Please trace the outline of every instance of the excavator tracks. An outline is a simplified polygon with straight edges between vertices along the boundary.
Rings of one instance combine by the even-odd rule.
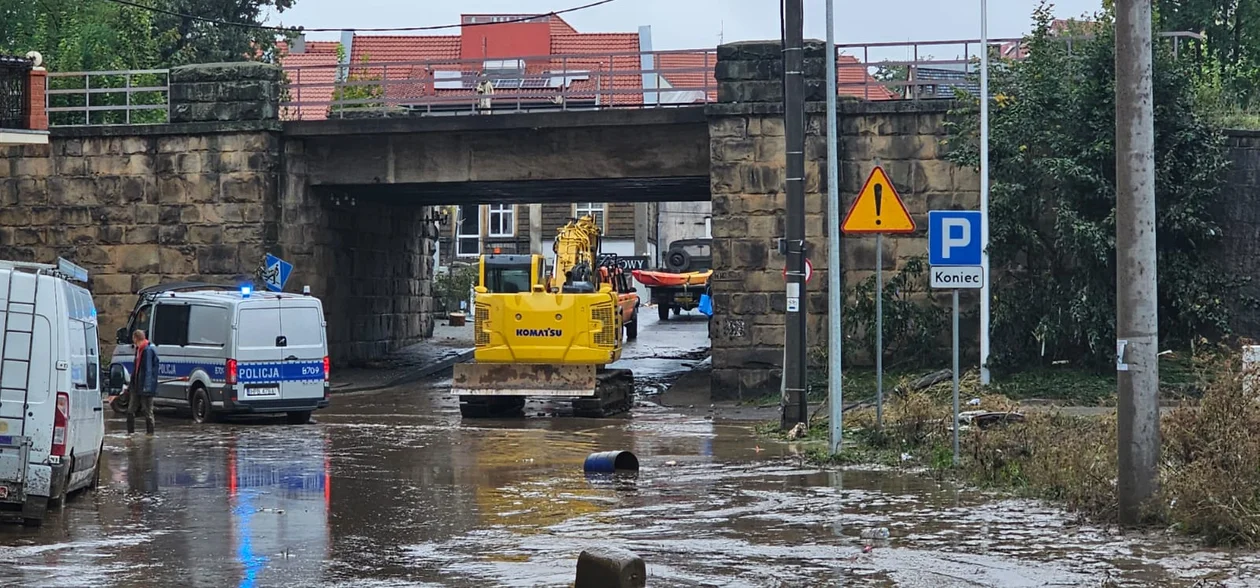
[[[606,369],[598,371],[597,378],[596,396],[575,398],[573,402],[574,415],[583,418],[604,418],[630,410],[633,396],[633,375],[630,370],[620,369]]]
[[[633,374],[630,370],[620,369],[602,369],[597,372],[596,385],[596,395],[589,397],[573,397],[574,416],[584,418],[603,418],[626,412],[631,408],[633,396]],[[512,418],[521,416],[527,396],[504,396],[460,395],[460,413],[465,418]]]

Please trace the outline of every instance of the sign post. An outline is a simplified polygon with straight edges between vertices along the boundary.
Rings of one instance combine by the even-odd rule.
[[[915,224],[894,186],[881,166],[877,165],[872,171],[845,218],[841,229],[846,233],[876,235],[875,273],[876,279],[876,343],[875,347],[876,373],[876,395],[877,427],[882,430],[883,382],[882,358],[883,348],[882,299],[883,295],[882,274],[882,235],[886,233],[911,233],[915,231]]]
[[[953,428],[953,464],[958,466],[959,460],[959,293],[959,289],[979,289],[984,287],[986,274],[981,264],[982,254],[982,211],[929,211],[929,244],[930,284],[932,288],[952,290],[952,374]]]

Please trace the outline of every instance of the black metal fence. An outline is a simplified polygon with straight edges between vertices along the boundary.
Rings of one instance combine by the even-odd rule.
[[[30,90],[29,79],[32,62],[23,58],[0,55],[0,128],[19,129],[25,129],[28,125],[28,121],[30,102]]]

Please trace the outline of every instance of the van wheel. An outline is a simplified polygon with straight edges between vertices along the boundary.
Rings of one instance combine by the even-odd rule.
[[[657,308],[658,308],[658,316],[660,321],[666,321],[669,319],[670,307],[664,304],[659,304]]]
[[[637,310],[633,316],[631,321],[625,324],[625,329],[627,340],[633,340],[637,339]]]
[[[214,415],[211,404],[210,398],[206,390],[202,387],[198,386],[193,391],[190,401],[190,405],[192,413],[192,419],[195,423],[202,424],[215,422]]]
[[[114,398],[110,403],[110,407],[116,414],[123,415],[127,414],[128,408],[129,394],[127,395],[120,395]]]
[[[308,423],[312,414],[311,411],[295,411],[286,413],[286,420],[289,425],[302,425]]]

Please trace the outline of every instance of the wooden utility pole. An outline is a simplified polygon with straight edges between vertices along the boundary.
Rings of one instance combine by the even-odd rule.
[[[1158,394],[1158,329],[1152,50],[1152,0],[1115,0],[1116,78],[1116,163],[1117,193],[1116,212],[1118,431],[1118,503],[1121,523],[1138,523],[1144,507],[1156,492],[1160,444]]]

